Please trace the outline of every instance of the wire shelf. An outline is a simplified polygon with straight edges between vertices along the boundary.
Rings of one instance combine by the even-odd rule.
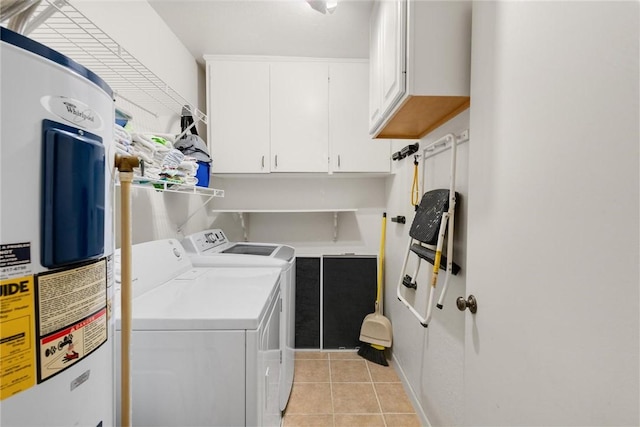
[[[58,0],[45,0],[40,3],[27,24],[25,32],[29,37],[65,55],[99,75],[114,90],[116,99],[120,98],[152,115],[156,118],[168,115],[181,114],[183,106],[188,105],[195,121],[207,123],[207,116],[168,85],[98,27],[88,18],[66,1]]]
[[[153,190],[160,192],[168,192],[194,194],[223,198],[225,194],[224,190],[199,186],[175,183],[170,181],[135,176],[131,184],[135,187]],[[115,185],[120,186],[121,184],[118,179]]]

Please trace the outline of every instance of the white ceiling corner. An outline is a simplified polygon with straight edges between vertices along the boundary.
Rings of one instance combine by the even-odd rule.
[[[369,20],[372,4],[370,0],[341,0],[333,14],[324,15],[314,10],[303,0],[148,0],[150,4],[196,59],[200,64],[203,54],[290,56],[341,58],[369,58]]]

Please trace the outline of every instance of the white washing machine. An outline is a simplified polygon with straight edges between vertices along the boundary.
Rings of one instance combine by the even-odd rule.
[[[295,340],[295,249],[290,246],[274,243],[236,242],[229,242],[223,231],[219,229],[211,229],[189,235],[182,242],[194,266],[255,268],[260,267],[277,267],[281,269],[281,292],[283,303],[280,334],[281,338],[282,366],[280,384],[280,411],[285,409],[291,392],[294,374]]]
[[[281,413],[278,406],[279,378],[280,268],[237,269],[233,268],[194,268],[178,240],[168,239],[133,245],[132,272],[133,293],[131,355],[132,424],[138,426],[277,426],[281,423]],[[117,418],[119,420],[120,400],[118,395]],[[120,325],[118,309],[117,331],[119,335]]]

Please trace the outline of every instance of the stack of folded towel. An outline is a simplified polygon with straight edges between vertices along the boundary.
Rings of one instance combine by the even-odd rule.
[[[190,156],[186,156],[180,151],[173,147],[173,142],[170,137],[154,135],[147,133],[130,133],[120,125],[114,125],[114,135],[116,151],[122,155],[137,156],[141,162],[141,166],[134,169],[134,176],[151,179],[167,181],[173,184],[180,184],[195,185],[197,181],[196,174],[198,167],[196,159]]]

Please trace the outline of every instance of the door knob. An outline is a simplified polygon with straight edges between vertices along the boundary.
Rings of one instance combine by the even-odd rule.
[[[463,297],[458,297],[456,301],[457,308],[461,311],[463,311],[467,308],[469,308],[470,312],[475,314],[477,311],[477,302],[474,296],[473,295],[469,295],[466,301]]]

